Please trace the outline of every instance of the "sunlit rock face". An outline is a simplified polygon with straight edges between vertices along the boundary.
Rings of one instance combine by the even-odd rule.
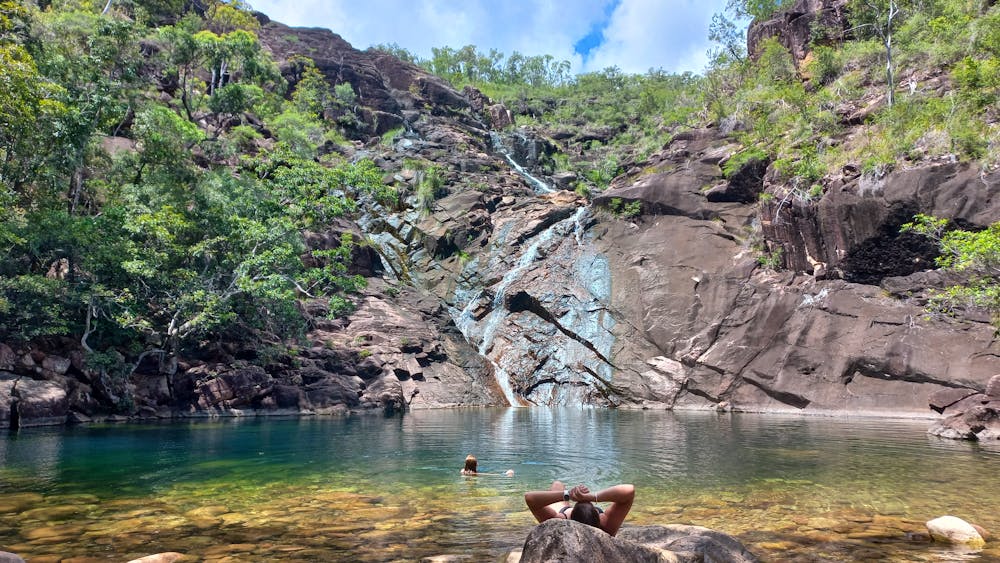
[[[797,0],[791,6],[776,13],[769,19],[753,21],[747,32],[747,44],[749,54],[756,55],[760,53],[762,42],[769,38],[776,38],[793,56],[797,63],[806,58],[812,44],[839,40],[851,33],[847,15],[847,0]],[[816,38],[814,30],[826,30],[824,36]]]

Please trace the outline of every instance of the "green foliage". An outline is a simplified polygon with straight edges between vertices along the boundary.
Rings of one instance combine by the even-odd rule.
[[[728,0],[727,9],[733,12],[737,17],[758,20],[763,20],[768,18],[780,9],[784,8],[792,4],[792,0]]]
[[[314,65],[310,59],[304,63],[304,68],[292,94],[292,102],[297,110],[302,113],[318,116],[334,106],[334,100],[325,78]]]
[[[249,110],[264,96],[263,90],[259,86],[241,83],[232,83],[224,86],[216,91],[209,101],[209,109],[214,113],[226,115],[240,115]]]
[[[301,158],[313,158],[319,145],[324,141],[324,125],[315,115],[307,114],[290,108],[271,119],[268,124],[275,138],[286,148]]]
[[[346,106],[351,106],[356,102],[357,96],[351,84],[346,82],[335,85],[334,90],[334,96],[338,102]]]
[[[1000,221],[980,231],[971,231],[953,228],[947,220],[919,214],[901,228],[904,232],[911,231],[926,236],[940,245],[941,254],[937,259],[937,265],[945,270],[963,275],[964,282],[935,293],[929,305],[933,310],[953,315],[958,307],[970,307],[982,309],[990,314],[994,325],[1000,332]]]
[[[142,164],[175,167],[188,161],[190,148],[205,137],[204,133],[195,125],[164,106],[154,105],[139,112],[136,116],[133,131],[139,146]]]
[[[381,141],[382,145],[387,147],[391,147],[397,138],[404,134],[405,130],[402,126],[395,128],[390,130],[384,133],[381,137]]]
[[[759,147],[751,146],[733,155],[724,162],[722,168],[723,174],[727,179],[748,164],[755,161],[766,161],[770,160],[770,155],[765,151]]]
[[[642,208],[642,203],[638,200],[626,203],[620,198],[611,198],[609,205],[609,210],[617,217],[626,219],[641,216]]]
[[[563,85],[570,81],[570,62],[565,60],[558,61],[550,55],[527,56],[515,51],[509,57],[494,49],[487,53],[481,53],[474,45],[468,45],[457,50],[448,47],[432,48],[432,59],[423,63],[430,71],[450,81],[457,87],[467,84],[475,84],[490,83],[512,85],[526,84],[535,87]]]
[[[757,263],[763,267],[772,270],[780,270],[784,265],[783,249],[779,247],[771,251],[763,250],[759,251],[756,258]]]
[[[440,168],[435,165],[431,165],[418,174],[418,180],[416,190],[417,208],[424,212],[430,211],[433,202],[447,193],[445,189],[444,180]]]
[[[414,64],[420,64],[421,60],[417,55],[395,43],[391,43],[389,44],[377,44],[369,48],[369,51],[375,51],[387,54],[395,57],[401,60]]]

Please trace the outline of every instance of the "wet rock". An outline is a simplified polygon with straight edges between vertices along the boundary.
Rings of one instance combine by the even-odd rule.
[[[985,544],[985,540],[973,526],[967,522],[955,516],[946,515],[931,520],[926,523],[927,528],[930,534],[935,541],[973,546],[980,546]]]
[[[166,552],[146,556],[129,561],[128,563],[172,563],[178,561],[184,561],[188,559],[184,554],[173,552]]]

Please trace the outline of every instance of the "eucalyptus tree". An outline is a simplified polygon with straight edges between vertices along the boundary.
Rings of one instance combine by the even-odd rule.
[[[888,105],[892,106],[895,102],[895,72],[893,36],[905,15],[905,11],[913,6],[909,0],[850,0],[848,7],[854,30],[862,34],[868,34],[878,38],[884,49],[886,60],[885,72],[886,78],[886,97]]]

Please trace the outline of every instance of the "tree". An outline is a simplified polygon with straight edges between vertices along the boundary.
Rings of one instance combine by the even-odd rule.
[[[853,29],[860,32],[867,32],[881,41],[886,55],[886,74],[887,102],[889,106],[893,105],[895,100],[894,91],[895,87],[893,49],[893,34],[902,19],[903,9],[907,7],[906,0],[851,0],[848,5],[853,23]]]
[[[731,12],[739,19],[763,20],[768,18],[777,11],[791,4],[794,0],[729,0],[727,6],[727,10]]]

